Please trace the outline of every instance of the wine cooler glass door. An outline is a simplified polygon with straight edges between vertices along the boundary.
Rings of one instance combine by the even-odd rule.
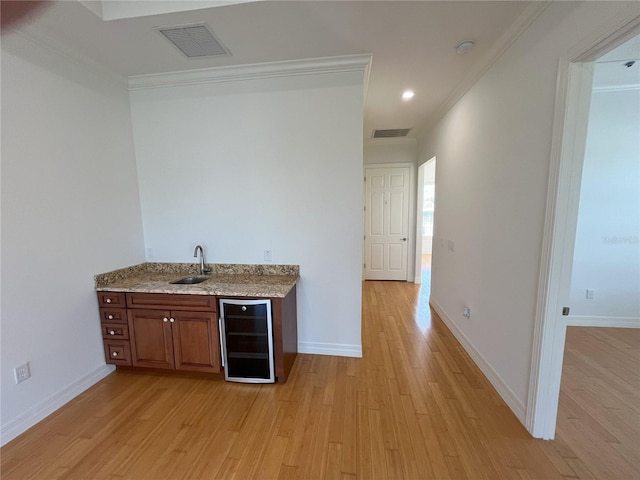
[[[220,306],[225,374],[226,380],[250,383],[271,383],[275,382],[274,367],[271,307],[269,300],[245,300],[219,299]]]

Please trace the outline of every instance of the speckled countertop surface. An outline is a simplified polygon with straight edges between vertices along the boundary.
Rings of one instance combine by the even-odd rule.
[[[179,285],[169,283],[183,277],[199,275],[199,268],[198,264],[176,263],[152,263],[149,262],[101,274],[95,276],[95,287],[97,291],[108,291],[204,295],[258,297],[285,297],[294,286],[299,276],[299,265],[254,265],[232,264],[208,264],[212,271],[205,282],[191,285]]]

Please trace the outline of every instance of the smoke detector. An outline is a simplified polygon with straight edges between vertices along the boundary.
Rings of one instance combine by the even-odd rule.
[[[215,38],[207,25],[202,22],[197,24],[172,26],[156,28],[158,31],[187,57],[192,58],[230,55],[230,51],[219,41]]]
[[[460,43],[456,46],[456,51],[459,55],[463,55],[471,51],[475,45],[476,44],[472,41],[464,41]]]

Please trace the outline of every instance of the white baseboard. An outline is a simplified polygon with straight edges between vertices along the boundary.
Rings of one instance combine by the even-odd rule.
[[[362,345],[339,344],[312,342],[298,342],[298,353],[311,354],[328,355],[350,357],[362,358]]]
[[[500,376],[451,319],[437,303],[430,299],[429,304],[448,327],[481,371],[486,377],[518,419],[524,426],[526,415],[526,408],[524,404],[513,392]]]
[[[571,315],[566,318],[566,325],[569,326],[598,327],[623,328],[640,328],[640,318],[636,317],[603,317],[591,316]]]
[[[31,409],[19,416],[5,423],[0,426],[0,445],[4,445],[42,420],[114,371],[114,366],[103,365],[81,378],[50,396]]]

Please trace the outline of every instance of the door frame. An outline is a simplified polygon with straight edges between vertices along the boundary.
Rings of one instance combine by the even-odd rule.
[[[364,261],[366,253],[365,237],[366,231],[366,214],[365,210],[366,202],[366,186],[364,183],[364,179],[367,175],[367,170],[375,168],[409,168],[409,196],[408,200],[409,204],[408,219],[407,266],[407,282],[414,282],[415,278],[415,274],[413,266],[415,265],[415,240],[416,205],[415,194],[416,187],[415,182],[415,171],[416,167],[415,163],[406,162],[398,163],[379,163],[364,164],[363,188],[363,257],[362,278],[365,279],[365,272]]]
[[[593,61],[640,32],[640,15],[630,9],[612,20],[602,29],[580,43],[570,53],[559,60],[547,199],[539,279],[528,397],[525,424],[529,432],[536,438],[553,439],[555,434],[566,330],[566,321],[562,314],[562,307],[567,306],[571,277],[576,232],[578,205],[591,91]]]

